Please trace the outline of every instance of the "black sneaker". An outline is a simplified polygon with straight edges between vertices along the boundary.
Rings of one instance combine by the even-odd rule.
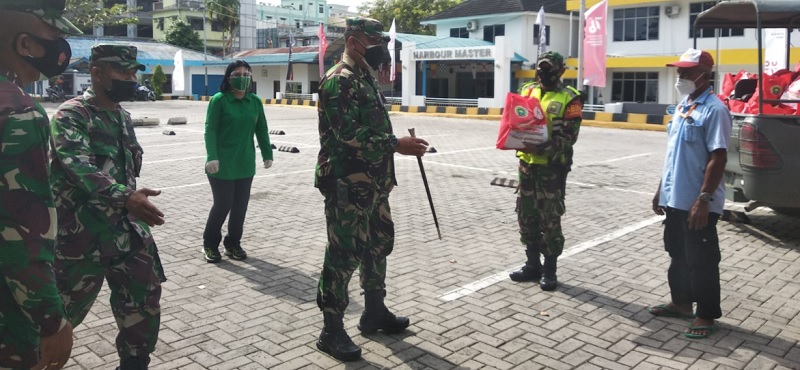
[[[215,263],[220,262],[222,257],[221,256],[219,250],[216,248],[204,248],[203,251],[205,260],[210,263]]]
[[[233,259],[238,260],[243,260],[247,258],[247,253],[240,247],[242,246],[237,246],[233,247],[225,247],[225,255]]]

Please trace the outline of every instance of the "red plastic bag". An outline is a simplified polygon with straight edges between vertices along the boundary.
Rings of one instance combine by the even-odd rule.
[[[544,143],[548,140],[548,135],[547,122],[545,114],[538,99],[524,97],[518,94],[509,92],[506,97],[504,110],[501,118],[499,134],[497,140],[496,147],[503,150],[522,149],[525,147],[524,143],[528,143],[538,145]]]
[[[764,86],[763,90],[758,86],[756,91],[748,102],[743,113],[752,114],[758,114],[758,97],[763,91],[763,100],[779,100],[793,79],[793,73],[784,69],[777,71],[774,75],[763,74],[762,79]],[[791,115],[795,113],[795,108],[782,104],[770,103],[764,102],[763,114]]]

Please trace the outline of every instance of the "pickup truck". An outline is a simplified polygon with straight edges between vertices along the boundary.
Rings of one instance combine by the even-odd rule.
[[[758,96],[758,114],[748,114],[732,113],[732,133],[730,138],[725,176],[727,199],[736,202],[748,202],[744,210],[751,211],[764,205],[780,213],[800,215],[800,115],[763,114],[765,104],[797,104],[798,100],[767,99],[762,92]],[[763,50],[763,28],[784,28],[789,36],[794,29],[800,27],[800,7],[797,0],[732,0],[721,2],[698,15],[694,26],[696,35],[700,29],[750,28],[757,30],[758,50]],[[740,99],[756,92],[757,86],[762,86],[764,62],[762,53],[758,53],[758,82],[752,80],[737,85],[732,99]],[[790,60],[790,37],[787,37],[787,69],[794,65]]]

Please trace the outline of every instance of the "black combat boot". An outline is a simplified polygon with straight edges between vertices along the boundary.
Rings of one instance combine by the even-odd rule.
[[[365,309],[361,317],[358,327],[363,334],[372,334],[380,330],[390,334],[403,332],[410,324],[410,320],[406,317],[399,317],[390,312],[384,303],[384,298],[387,292],[383,289],[378,290],[365,291]]]
[[[509,276],[512,281],[519,282],[525,282],[536,281],[540,279],[542,274],[542,267],[538,247],[532,246],[528,246],[526,249],[527,262],[520,270],[510,273]]]
[[[116,370],[147,370],[150,360],[149,355],[141,355],[137,356],[131,356],[120,359],[120,365]]]
[[[543,268],[543,272],[542,277],[540,281],[540,286],[542,290],[547,291],[552,291],[556,289],[557,285],[557,278],[556,274],[557,268],[557,256],[545,256]]]
[[[324,312],[324,326],[316,344],[318,349],[329,354],[340,361],[353,361],[358,360],[361,356],[361,348],[354,343],[346,332],[343,326],[343,321],[344,313],[336,314]]]

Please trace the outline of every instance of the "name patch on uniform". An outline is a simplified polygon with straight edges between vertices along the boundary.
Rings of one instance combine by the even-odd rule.
[[[568,106],[564,115],[565,119],[570,119],[582,117],[582,108],[580,104],[577,103],[573,103],[569,105]]]
[[[561,111],[562,107],[562,103],[553,101],[548,104],[547,111],[547,113],[558,115]]]

